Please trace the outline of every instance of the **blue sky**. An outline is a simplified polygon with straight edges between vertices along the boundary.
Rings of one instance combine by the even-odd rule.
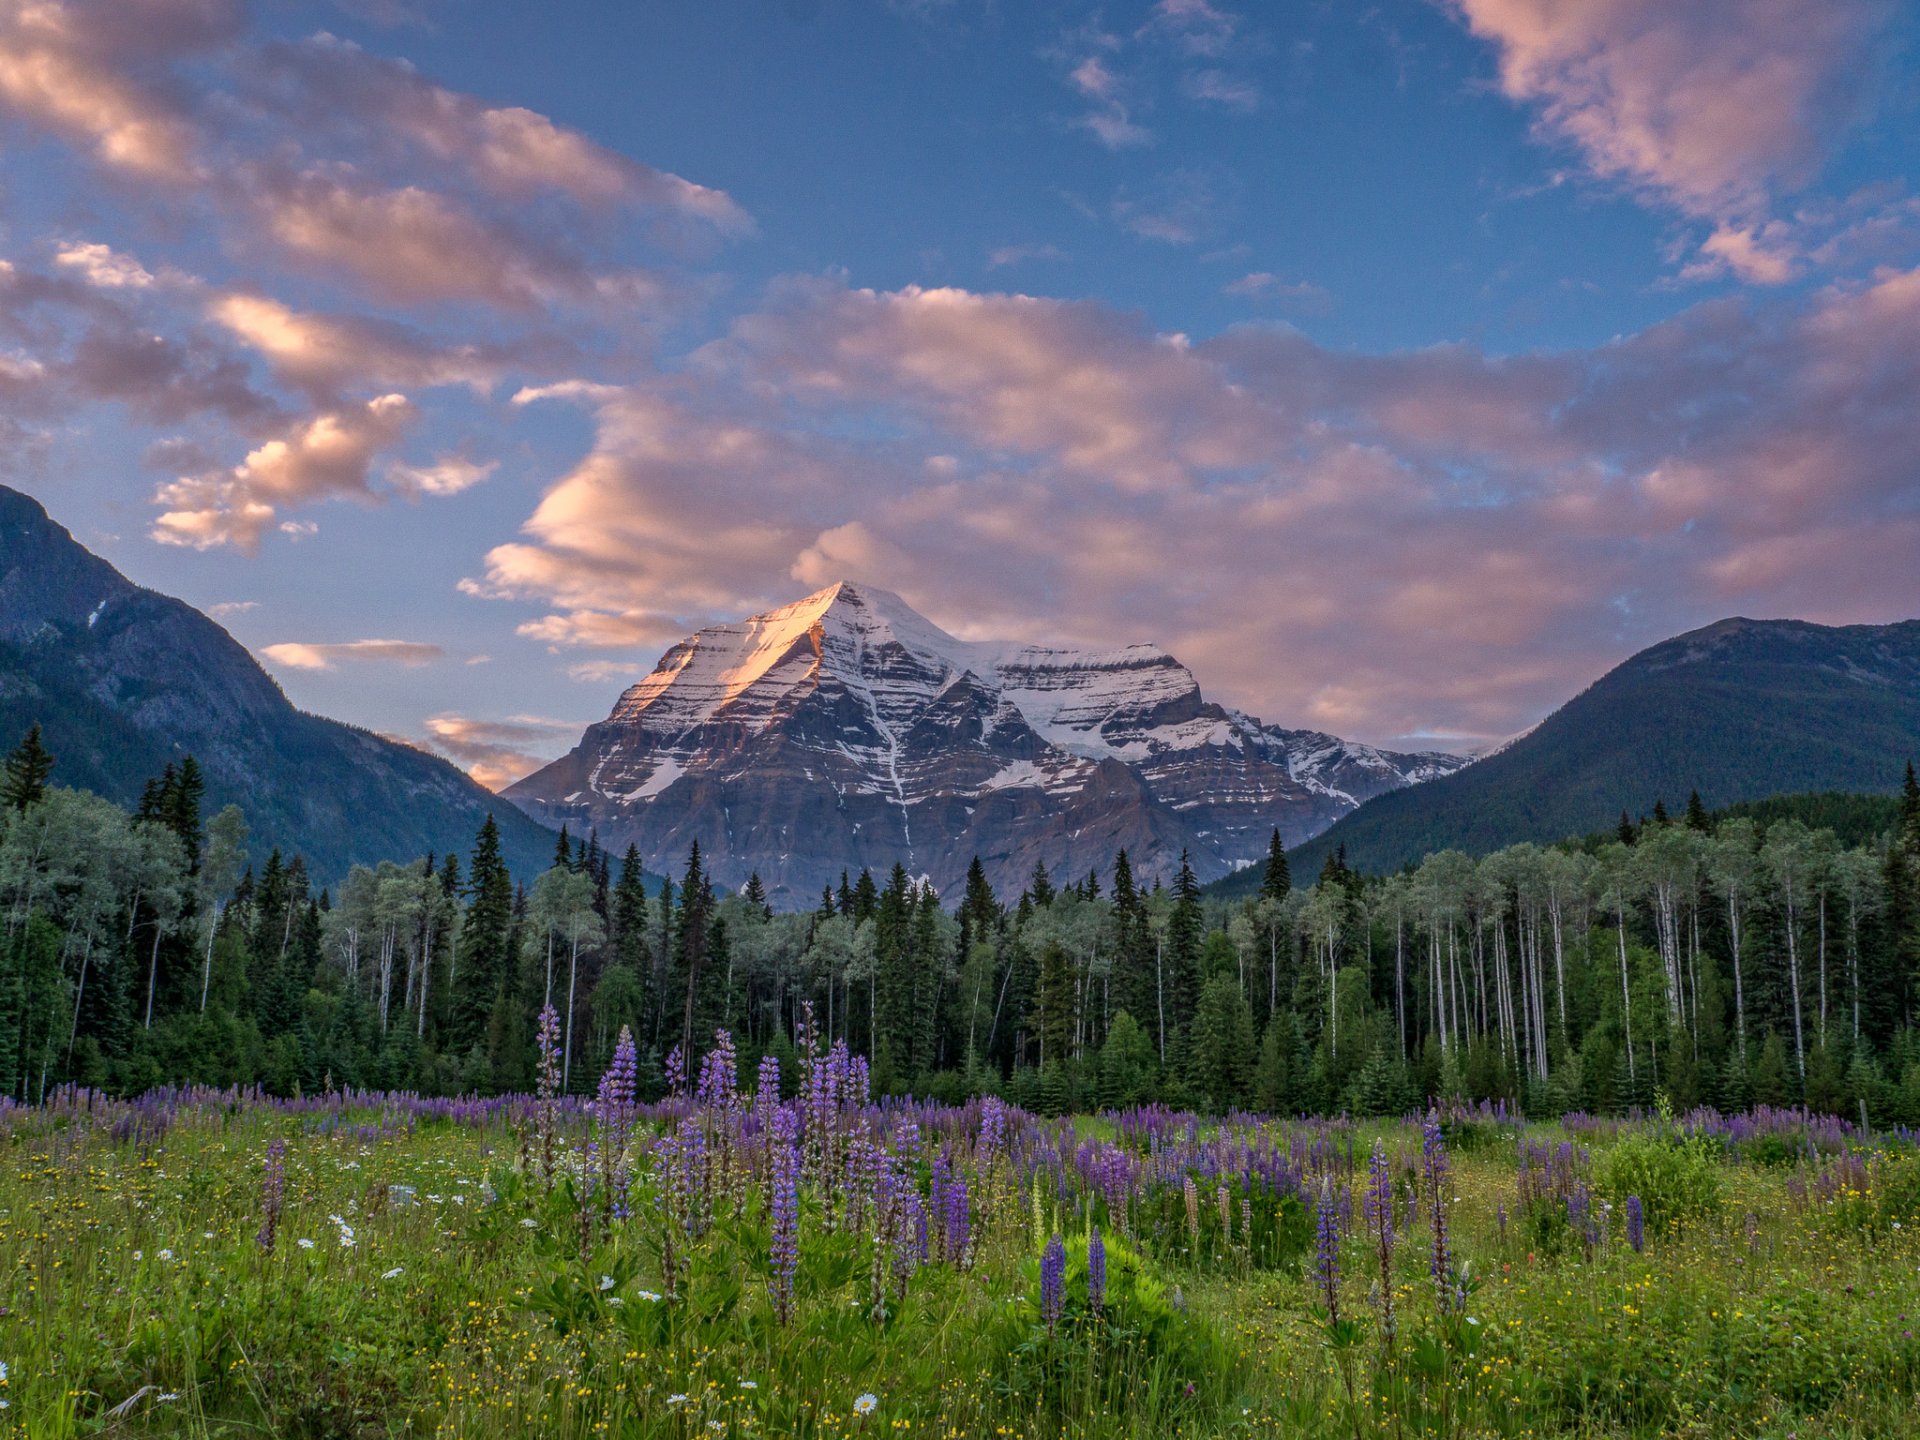
[[[1920,613],[1911,558],[1920,542],[1920,105],[1911,10],[1880,0],[1450,0],[1261,6],[1178,0],[1099,5],[951,0],[616,5],[18,1],[0,6],[5,217],[0,383],[9,475],[132,577],[214,610],[305,706],[435,746],[496,784],[564,746],[677,636],[847,577],[889,586],[957,633],[1104,644],[1154,640],[1188,661],[1209,693],[1274,720],[1383,741],[1469,745],[1519,729],[1635,648],[1733,612],[1876,622]]]

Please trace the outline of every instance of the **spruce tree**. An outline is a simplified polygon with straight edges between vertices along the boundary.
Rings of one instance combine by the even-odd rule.
[[[1276,826],[1272,832],[1260,890],[1260,898],[1276,903],[1283,901],[1291,890],[1291,876],[1285,848]]]
[[[1185,1055],[1184,1040],[1189,1037],[1199,1004],[1202,985],[1201,963],[1202,917],[1200,889],[1187,852],[1183,850],[1174,889],[1174,903],[1168,921],[1165,945],[1165,984],[1170,1055]]]
[[[484,1042],[497,1003],[507,991],[512,970],[513,884],[502,855],[499,830],[492,813],[488,815],[477,835],[469,867],[466,890],[468,909],[458,942],[458,962],[451,1000],[450,1045],[460,1053]],[[494,1084],[503,1087],[511,1083],[511,1076],[494,1075]]]
[[[1711,822],[1697,789],[1690,791],[1685,818],[1685,824],[1688,829],[1706,834],[1711,828]]]
[[[36,723],[30,727],[21,743],[7,757],[4,770],[4,780],[0,782],[0,805],[23,812],[44,797],[53,765],[53,758],[42,742],[40,725]]]

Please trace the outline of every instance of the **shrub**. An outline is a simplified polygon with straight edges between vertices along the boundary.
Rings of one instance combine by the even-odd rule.
[[[1706,1137],[1683,1138],[1669,1129],[1628,1133],[1603,1157],[1600,1169],[1601,1189],[1618,1208],[1630,1194],[1639,1196],[1648,1228],[1657,1232],[1717,1213],[1720,1205],[1720,1177],[1715,1161],[1715,1144]]]
[[[1007,1358],[998,1378],[1001,1396],[1015,1415],[1043,1414],[1056,1424],[1070,1416],[1106,1413],[1128,1415],[1143,1432],[1167,1435],[1189,1431],[1221,1414],[1235,1394],[1241,1373],[1231,1351],[1210,1325],[1188,1311],[1180,1292],[1153,1275],[1145,1258],[1118,1238],[1102,1234],[1107,1263],[1104,1302],[1097,1312],[1089,1305],[1087,1235],[1067,1242],[1058,1316],[1051,1328],[1045,1322],[1041,1293],[1041,1260],[1036,1256],[1025,1264],[1026,1294],[1001,1314],[999,1343]]]

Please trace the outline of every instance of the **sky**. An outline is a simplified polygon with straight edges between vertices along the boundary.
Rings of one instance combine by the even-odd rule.
[[[1920,616],[1920,18],[1900,0],[1353,0],[1232,5],[1225,0],[677,0],[529,5],[508,0],[0,0],[0,481],[25,490],[131,578],[205,608],[256,654],[300,706],[433,747],[496,787],[561,752],[679,637],[849,579],[889,588],[960,637],[1166,646],[1211,697],[1279,723],[1390,745],[1468,749],[1523,729],[1641,647],[1732,614],[1874,624]]]

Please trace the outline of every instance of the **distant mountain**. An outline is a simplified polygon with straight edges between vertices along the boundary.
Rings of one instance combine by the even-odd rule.
[[[1881,626],[1826,627],[1798,621],[1756,621],[1737,617],[1679,636],[1633,656],[1535,727],[1460,772],[1416,789],[1377,796],[1293,855],[1295,874],[1310,879],[1334,845],[1344,845],[1349,862],[1364,871],[1385,871],[1449,846],[1478,854],[1521,840],[1548,842],[1612,827],[1623,809],[1637,817],[1661,798],[1676,813],[1696,788],[1710,808],[1797,792],[1838,791],[1885,794],[1898,789],[1909,758],[1920,758],[1920,620]]]
[[[439,758],[366,731],[298,711],[246,650],[215,622],[183,602],[136,586],[75,541],[31,496],[0,486],[0,747],[10,747],[37,721],[55,758],[54,782],[95,791],[128,806],[137,802],[145,781],[190,752],[206,772],[208,813],[230,802],[241,806],[252,830],[249,850],[257,864],[273,846],[303,854],[317,882],[338,881],[352,865],[454,850],[465,856],[488,812],[496,814],[509,864],[527,876],[550,863],[555,836]]]
[[[1316,732],[1278,729],[1204,699],[1190,671],[1150,644],[1099,652],[956,640],[884,590],[842,583],[745,622],[708,627],[676,645],[569,754],[503,792],[541,820],[597,829],[616,850],[634,841],[651,869],[675,863],[697,839],[717,878],[736,886],[757,870],[774,898],[805,906],[845,871],[903,863],[953,895],[977,853],[996,887],[1018,891],[1041,861],[1064,881],[1107,866],[1123,846],[1143,879],[1171,875],[1186,849],[1203,878],[1221,875],[1263,856],[1273,826],[1297,844],[1370,796],[1446,773],[1465,762],[1449,754],[1394,755]]]

